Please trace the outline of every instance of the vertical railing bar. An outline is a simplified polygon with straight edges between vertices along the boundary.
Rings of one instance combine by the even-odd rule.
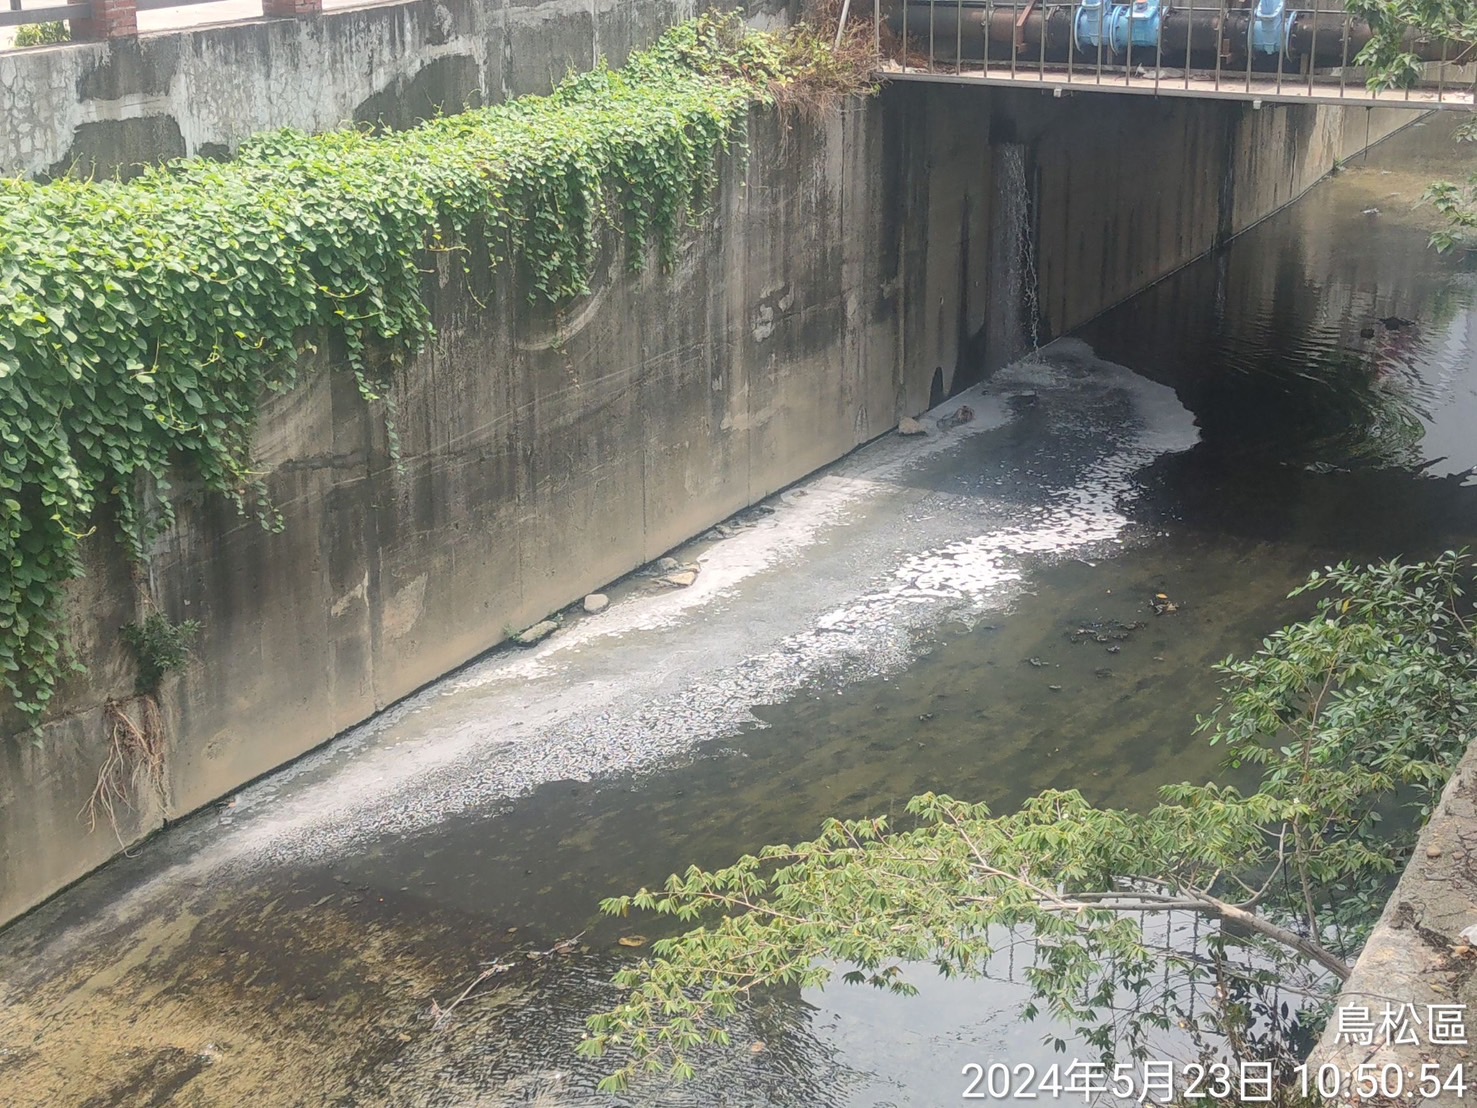
[[[900,50],[901,72],[905,74],[909,71],[908,60],[908,53],[910,9],[909,0],[899,0],[902,11],[901,41]]]
[[[1315,8],[1312,19],[1313,23],[1307,64],[1308,86],[1309,99],[1313,97],[1314,83],[1314,78],[1317,60],[1317,38],[1319,25],[1321,21],[1321,13]]]
[[[1343,31],[1341,49],[1341,64],[1339,68],[1340,76],[1340,100],[1346,96],[1347,84],[1347,71],[1349,67],[1349,41],[1352,16],[1346,9],[1343,16]]]
[[[1132,56],[1134,32],[1134,12],[1136,0],[1128,0],[1127,7],[1126,35],[1125,70],[1124,82],[1125,86],[1131,85],[1133,74]]]
[[[983,28],[982,63],[982,74],[987,77],[989,61],[988,56],[990,42],[990,29],[993,24],[994,0],[987,0],[986,14]]]
[[[900,50],[899,62],[901,74],[907,74],[909,70],[907,56],[907,35],[906,30],[907,14],[906,3],[904,6],[904,19],[902,40],[902,44]]]
[[[1226,41],[1227,0],[1218,0],[1219,10],[1216,27],[1214,89],[1217,93],[1221,91],[1221,79],[1223,52]]]
[[[874,56],[880,63],[881,55],[881,30],[880,26],[881,12],[881,0],[874,0]],[[904,21],[906,21],[906,0],[904,0]]]
[[[1438,71],[1438,84],[1436,98],[1436,102],[1438,106],[1443,102],[1444,87],[1449,45],[1449,39],[1442,37],[1442,54]]]
[[[981,27],[981,47],[982,51],[981,62],[981,70],[982,76],[987,75],[988,69],[988,54],[990,42],[989,37],[989,23],[988,18],[990,13],[987,12],[987,16]]]
[[[1285,32],[1281,37],[1283,41],[1278,43],[1277,54],[1277,73],[1275,86],[1278,97],[1282,94],[1286,58],[1285,43]],[[1283,0],[1283,5],[1281,17],[1285,27],[1287,19],[1287,12],[1286,5],[1290,0]]]
[[[1051,9],[1049,5],[1043,5],[1041,9],[1039,63],[1041,80],[1044,84],[1046,80],[1046,48],[1050,25]]]
[[[1411,86],[1407,85],[1404,91],[1404,95],[1403,99],[1407,104],[1410,100],[1411,96]]]
[[[1161,74],[1163,67],[1163,57],[1164,5],[1161,4],[1155,41],[1155,68],[1154,91],[1157,98],[1159,90]]]
[[[1099,21],[1099,26],[1097,35],[1095,83],[1100,86],[1102,82],[1103,50],[1103,42],[1105,31],[1105,8],[1106,0],[1100,0],[1097,10]],[[1476,83],[1473,88],[1477,88]]]
[[[1010,53],[1010,76],[1013,82],[1017,77],[1017,43],[1013,31],[1012,32],[1009,45]],[[988,43],[988,32],[987,34],[987,45]],[[1014,8],[1012,12],[1014,15]]]
[[[1187,29],[1183,86],[1187,92],[1190,87],[1190,74],[1192,58],[1192,47],[1195,24],[1194,14],[1195,10],[1195,0],[1189,0],[1189,13]]]
[[[1248,20],[1244,45],[1246,53],[1246,72],[1245,91],[1249,94],[1252,90],[1252,69],[1254,54],[1252,47],[1253,21],[1255,17],[1255,7],[1248,7]]]
[[[929,0],[929,37],[928,70],[930,74],[937,73],[935,41],[936,27],[935,21],[936,15],[936,0]]]
[[[995,26],[995,0],[987,0],[985,7],[985,25],[979,29],[984,36],[985,45],[982,65],[986,66],[985,71],[990,71],[990,28]]]
[[[1078,25],[1078,7],[1068,4],[1067,9],[1069,20],[1067,71],[1067,85],[1071,87],[1074,77],[1074,60],[1077,49],[1077,42],[1076,33]]]
[[[1037,52],[1037,62],[1035,62],[1035,79],[1042,84],[1046,84],[1046,29],[1051,17],[1049,7],[1041,7],[1041,33],[1037,35],[1037,46],[1042,47]],[[1025,24],[1021,24],[1021,35],[1025,38]],[[1027,16],[1031,11],[1027,5]]]
[[[963,2],[963,0],[958,0],[956,7],[956,45],[955,62],[957,72],[962,75],[964,71],[964,61],[962,53]],[[987,38],[984,48],[987,48]]]

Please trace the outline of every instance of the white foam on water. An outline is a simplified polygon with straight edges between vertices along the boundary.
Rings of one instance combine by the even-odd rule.
[[[1008,607],[1034,563],[1118,543],[1130,524],[1135,474],[1158,455],[1191,447],[1198,438],[1192,419],[1170,390],[1097,358],[1083,342],[1059,341],[925,416],[926,440],[885,437],[776,498],[773,515],[711,548],[696,583],[685,590],[620,599],[596,620],[582,621],[530,651],[496,653],[419,694],[308,758],[237,794],[230,828],[202,830],[195,854],[151,882],[153,886],[224,867],[330,858],[380,836],[415,834],[461,812],[486,810],[553,780],[584,779],[658,768],[699,744],[759,724],[754,708],[783,701],[816,682],[845,683],[900,671],[913,659],[917,634],[953,615]],[[909,481],[1013,418],[1012,404],[1031,397],[1055,426],[1078,430],[1086,461],[1067,486],[1044,490],[1039,502],[1024,504],[997,496],[918,492]],[[1006,454],[996,481],[1029,476],[1039,460]],[[968,403],[976,419],[947,431],[934,431],[934,422]],[[937,510],[910,518],[920,501]],[[1096,414],[1111,403],[1113,420]]]

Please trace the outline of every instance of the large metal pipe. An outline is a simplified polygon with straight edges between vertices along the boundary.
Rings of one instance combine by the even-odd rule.
[[[1285,11],[1279,0],[1260,0],[1255,7],[1243,4],[1222,8],[1176,7],[1145,0],[1133,4],[1090,0],[1080,4],[1042,8],[1025,0],[910,0],[906,5],[906,28],[913,46],[943,60],[971,61],[981,61],[988,43],[992,57],[1009,55],[1013,47],[1019,61],[1063,62],[1074,51],[1078,59],[1096,60],[1100,48],[1105,61],[1126,54],[1131,39],[1133,56],[1147,64],[1157,56],[1166,64],[1183,63],[1187,52],[1193,60],[1213,59],[1219,49],[1232,64],[1244,64],[1248,54],[1270,56],[1282,53],[1291,61],[1310,57],[1315,67],[1350,65],[1373,35],[1367,22],[1337,13]],[[1403,47],[1421,61],[1434,62],[1458,58],[1466,47],[1410,34]],[[902,17],[893,15],[893,31],[902,30]]]
[[[1351,65],[1358,54],[1372,39],[1373,31],[1365,21],[1329,12],[1296,12],[1292,21],[1287,40],[1287,52],[1294,57],[1302,57],[1312,52],[1316,41],[1315,63],[1321,65]],[[1466,45],[1423,36],[1411,30],[1402,38],[1401,49],[1424,62],[1439,62],[1459,58],[1470,48]],[[1343,40],[1346,26],[1348,30],[1347,46]]]
[[[1017,44],[1017,56],[1023,61],[1042,60],[1044,34],[1044,59],[1048,62],[1064,62],[1072,48],[1080,7],[1055,6],[1044,10],[1006,2],[992,6],[951,3],[946,0],[915,0],[907,5],[907,30],[912,48],[944,60],[952,60],[958,46],[961,61],[980,61],[988,43],[992,57],[1007,56],[1012,43]],[[1219,41],[1216,12],[1195,13],[1198,18],[1190,20],[1187,12],[1167,12],[1161,26],[1161,45],[1165,59],[1183,58],[1188,44],[1192,53],[1214,53]],[[1154,47],[1135,43],[1135,57],[1153,57]],[[1097,50],[1078,42],[1078,56],[1096,57]],[[1105,44],[1102,53],[1105,60],[1113,59],[1113,49]],[[895,33],[901,29],[901,20],[895,17],[892,24]],[[1239,33],[1244,36],[1247,22],[1243,15]]]

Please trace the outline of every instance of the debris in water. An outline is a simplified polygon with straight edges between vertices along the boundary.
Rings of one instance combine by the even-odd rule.
[[[1381,214],[1379,207],[1372,207],[1363,210],[1361,214],[1368,216],[1377,216]]]
[[[1075,644],[1087,641],[1091,641],[1103,644],[1127,641],[1133,632],[1146,627],[1142,620],[1127,622],[1119,620],[1081,622],[1069,635],[1069,640]]]
[[[559,623],[553,620],[543,620],[513,637],[513,641],[518,645],[526,647],[531,647],[549,636],[559,629]]]
[[[1151,602],[1151,608],[1155,615],[1172,614],[1179,610],[1179,605],[1163,593],[1156,593]]]
[[[971,421],[975,418],[975,412],[967,405],[962,405],[949,415],[938,419],[937,426],[942,430],[947,430]]]
[[[517,963],[498,959],[491,962],[482,963],[482,969],[466,986],[456,998],[444,1007],[432,997],[430,1012],[435,1028],[439,1030],[456,1008],[468,999],[481,984],[489,979],[512,971]],[[583,936],[582,932],[576,936],[562,940],[545,951],[525,951],[524,958],[528,961],[538,961],[574,950]],[[510,933],[517,928],[509,928]]]
[[[1026,659],[1026,663],[1038,668],[1043,667],[1047,664],[1037,657],[1033,656]]]
[[[646,937],[639,935],[620,936],[617,941],[620,946],[631,948],[638,948],[644,946],[648,941]]]

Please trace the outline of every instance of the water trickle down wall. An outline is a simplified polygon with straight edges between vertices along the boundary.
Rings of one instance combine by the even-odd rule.
[[[992,302],[995,339],[990,345],[986,372],[1040,347],[1041,329],[1038,280],[1035,262],[1033,184],[1028,169],[1026,148],[1018,143],[1006,143],[992,148],[996,164],[994,196],[996,207],[991,229],[992,281],[998,291]]]
[[[723,164],[711,218],[687,234],[672,272],[629,273],[618,241],[608,243],[590,296],[559,314],[537,311],[505,271],[470,287],[458,267],[428,261],[426,291],[439,337],[396,383],[404,462],[390,462],[382,425],[325,353],[291,393],[266,398],[256,453],[286,529],[272,535],[181,481],[176,522],[157,544],[149,574],[165,613],[201,622],[193,664],[164,688],[170,734],[163,796],[90,833],[78,818],[104,759],[102,705],[133,682],[117,628],[135,618],[135,586],[105,523],[88,548],[89,575],[72,589],[71,634],[89,671],[66,684],[36,744],[12,711],[0,716],[0,921],[18,914],[160,825],[299,755],[532,623],[888,429],[927,405],[937,372],[948,390],[1032,343],[1034,287],[1042,342],[1083,321],[1209,248],[1226,218],[1239,229],[1293,198],[1364,140],[1364,119],[1321,107],[1277,108],[1103,97],[1057,101],[1011,90],[897,85],[816,127],[754,114],[747,158]],[[1220,180],[1232,161],[1236,185],[1224,202],[1203,182]],[[1376,138],[1404,119],[1390,112],[1372,126]],[[274,79],[290,85],[296,75],[285,60]],[[1307,140],[1295,147],[1282,140],[1291,127]]]

